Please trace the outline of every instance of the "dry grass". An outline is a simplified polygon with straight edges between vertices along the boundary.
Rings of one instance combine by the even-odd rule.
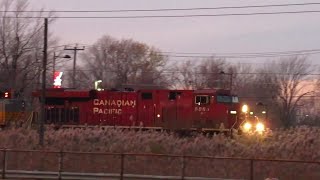
[[[250,136],[237,136],[233,139],[220,135],[209,137],[199,135],[192,137],[184,138],[180,138],[172,134],[162,132],[130,131],[124,131],[112,129],[104,130],[99,129],[75,130],[70,129],[60,130],[47,129],[45,139],[45,150],[64,151],[101,152],[124,153],[149,153],[206,156],[257,158],[288,159],[320,161],[320,128],[299,127],[287,130],[277,130],[263,137],[254,135]],[[228,160],[187,159],[186,165],[186,172],[187,176],[200,176],[234,178],[249,178],[250,161]],[[268,177],[280,177],[280,179],[320,179],[320,165],[290,163],[268,162],[255,162],[254,166],[255,178],[260,179]],[[181,167],[181,159],[177,158],[159,157],[149,157],[131,156],[125,158],[125,173],[169,175],[179,175]],[[119,173],[120,161],[120,156],[94,155],[64,154],[64,171],[99,172]],[[9,155],[8,169],[22,169],[57,170],[58,161],[57,154],[13,153]],[[30,150],[41,149],[38,145],[38,138],[37,131],[33,130],[19,129],[11,129],[0,132],[0,147],[16,149],[26,149]]]

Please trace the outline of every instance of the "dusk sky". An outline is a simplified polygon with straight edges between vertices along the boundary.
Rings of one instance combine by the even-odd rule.
[[[109,35],[116,38],[129,38],[146,43],[166,52],[229,53],[240,53],[263,52],[304,50],[313,49],[319,49],[320,35],[320,26],[319,19],[320,13],[308,13],[304,14],[292,14],[245,16],[205,17],[173,18],[118,19],[59,19],[48,28],[60,39],[60,44],[92,44],[104,35]],[[149,9],[172,8],[190,8],[232,6],[259,5],[272,4],[300,3],[315,2],[315,1],[274,0],[260,1],[248,0],[244,1],[226,0],[222,1],[212,0],[163,0],[159,1],[151,0],[86,0],[30,0],[30,4],[33,9],[37,10],[43,7],[46,10],[107,10],[130,9]],[[257,12],[284,11],[309,10],[320,10],[320,5],[309,5],[311,6],[264,8],[214,10],[189,11],[175,12],[147,12],[103,13],[56,13],[56,16],[118,16],[141,15],[167,15],[200,14],[242,13]],[[260,58],[256,59],[232,59],[233,62],[247,62],[262,63],[265,58]],[[315,64],[320,55],[310,55],[309,59]]]

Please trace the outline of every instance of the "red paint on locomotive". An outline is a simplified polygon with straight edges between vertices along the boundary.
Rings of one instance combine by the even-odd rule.
[[[151,90],[125,91],[112,91],[110,90],[100,91],[53,89],[48,89],[46,93],[46,123],[50,124],[71,125],[93,125],[116,126],[131,126],[158,127],[172,129],[205,128],[210,128],[214,129],[221,128],[229,129],[233,127],[236,128],[240,125],[240,105],[237,96],[231,96],[229,91],[225,90]],[[39,91],[32,94],[36,97],[40,96]],[[230,112],[238,112],[235,114]]]

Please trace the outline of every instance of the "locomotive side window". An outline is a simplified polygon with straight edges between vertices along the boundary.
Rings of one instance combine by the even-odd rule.
[[[233,96],[232,98],[232,102],[235,103],[239,103],[239,98],[237,96]]]
[[[199,104],[197,105],[204,104],[209,104],[210,100],[210,97],[207,95],[197,95],[195,98],[195,104]]]
[[[141,95],[142,99],[146,100],[147,99],[152,99],[152,93],[142,93]]]
[[[62,116],[61,112],[61,108],[52,107],[48,107],[47,109],[46,107],[46,123],[50,124],[51,123],[56,123],[61,122],[61,116]]]
[[[74,123],[78,123],[79,121],[79,109],[80,108],[77,107],[73,108],[73,114],[74,116],[73,121]]]
[[[79,108],[77,107],[66,108],[56,107],[50,107],[46,109],[46,123],[79,123]]]
[[[66,110],[66,116],[67,120],[66,121],[70,123],[78,123],[79,121],[79,108],[77,107],[71,107],[71,108]]]
[[[222,95],[218,95],[217,98],[217,102],[224,103],[238,103],[239,101],[238,97],[236,96],[230,96]]]
[[[230,96],[218,95],[217,98],[217,102],[226,103],[231,103],[232,101],[232,97]]]
[[[176,100],[177,96],[183,94],[180,92],[169,92],[169,98],[168,96],[169,100]]]

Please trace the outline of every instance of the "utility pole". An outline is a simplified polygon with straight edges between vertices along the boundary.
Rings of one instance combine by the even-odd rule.
[[[54,77],[55,71],[56,59],[57,57],[54,51],[53,58],[53,67],[52,78],[52,82],[55,82],[54,81]],[[52,84],[53,84],[54,83],[52,83]]]
[[[78,48],[77,45],[73,48],[66,48],[66,46],[64,50],[70,50],[74,51],[74,55],[73,70],[73,74],[72,78],[73,88],[76,88],[76,83],[75,79],[76,71],[76,63],[77,55],[77,51],[84,50],[85,47],[83,45],[83,48]]]
[[[233,73],[229,73],[230,77],[230,83],[229,87],[230,89],[230,95],[232,95],[232,91],[233,81],[232,82],[233,78]]]
[[[229,75],[230,76],[229,85],[230,95],[232,93],[233,79],[233,73],[225,73],[224,71],[220,71],[220,73],[218,74],[223,75]],[[221,83],[221,80],[220,81]]]
[[[46,116],[45,115],[45,105],[46,87],[46,77],[47,59],[47,54],[48,32],[48,18],[45,18],[44,25],[44,40],[43,55],[42,80],[41,99],[41,108],[40,113],[39,132],[39,145],[43,146],[44,142],[44,124]]]

